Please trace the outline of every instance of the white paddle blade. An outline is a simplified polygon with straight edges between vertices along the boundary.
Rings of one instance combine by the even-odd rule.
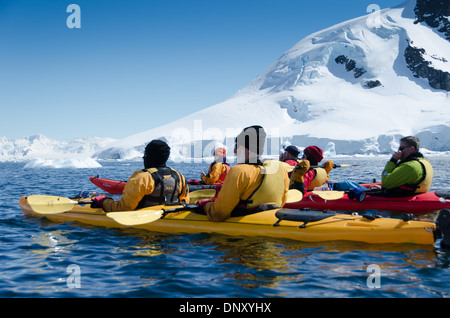
[[[28,203],[33,210],[37,213],[42,214],[55,214],[70,211],[75,205],[79,203],[68,198],[55,196],[43,195],[31,195],[27,197]]]
[[[288,173],[292,172],[295,168],[295,166],[293,166],[285,162],[280,162],[281,166],[283,166]]]
[[[130,226],[134,226],[153,222],[161,218],[161,217],[165,211],[159,210],[141,210],[139,211],[134,211],[112,212],[106,214],[106,215],[122,225]]]
[[[291,203],[301,201],[303,197],[303,195],[301,191],[295,189],[291,189],[288,191],[286,203]]]
[[[343,197],[345,193],[344,191],[314,191],[312,192],[315,196],[316,195],[325,200],[335,200],[339,199]]]

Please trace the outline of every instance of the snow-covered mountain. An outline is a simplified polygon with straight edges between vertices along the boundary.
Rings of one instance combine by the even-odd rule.
[[[223,143],[231,148],[234,136],[245,126],[259,124],[265,128],[271,138],[266,149],[268,154],[278,154],[280,144],[292,143],[302,148],[311,144],[334,148],[337,154],[391,153],[401,136],[416,135],[421,138],[422,146],[433,151],[450,151],[450,30],[448,0],[410,0],[397,7],[386,9],[330,27],[304,38],[253,81],[229,99],[223,102],[166,125],[121,139],[95,154],[94,158],[129,158],[141,155],[145,144],[156,138],[166,139],[172,147],[174,157],[199,157],[209,155],[214,143]]]
[[[0,161],[36,159],[28,164],[32,166],[47,166],[46,159],[72,159],[71,164],[77,158],[112,159],[129,159],[140,158],[146,143],[155,138],[167,140],[172,149],[171,160],[209,157],[214,146],[220,142],[232,150],[235,136],[246,126],[256,124],[263,125],[269,136],[266,151],[267,155],[278,156],[281,145],[293,144],[302,148],[312,144],[322,147],[328,155],[363,154],[390,154],[398,145],[399,138],[406,135],[417,135],[421,140],[422,147],[432,151],[450,151],[450,4],[448,0],[409,0],[397,7],[386,9],[330,27],[304,38],[283,55],[255,79],[227,100],[166,125],[118,140],[101,138],[78,139],[70,142],[58,142],[41,135],[15,140],[0,137]],[[81,165],[91,166],[92,162],[82,160]]]

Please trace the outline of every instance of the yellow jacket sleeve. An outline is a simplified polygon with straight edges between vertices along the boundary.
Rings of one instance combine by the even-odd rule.
[[[221,175],[226,172],[226,170],[223,164],[219,162],[215,164],[214,163],[212,170],[206,175],[201,178],[204,183],[210,185],[216,183]]]
[[[256,166],[242,164],[244,165],[237,165],[230,169],[216,200],[205,204],[204,210],[211,221],[223,221],[230,217],[231,213],[240,201],[249,197],[262,181],[262,176],[260,173],[260,168]]]
[[[129,178],[123,191],[121,200],[117,201],[111,200],[113,199],[108,199],[103,202],[103,207],[104,211],[108,212],[119,211],[130,211],[135,210],[139,203],[145,195],[151,194],[154,190],[155,187],[155,183],[150,173],[141,170],[133,173],[133,175]]]
[[[297,161],[298,163],[293,172],[290,178],[291,179],[291,183],[296,182],[304,182],[304,178],[303,178],[306,173],[310,168],[310,163],[309,161],[305,159],[306,160],[299,160]]]
[[[326,161],[323,165],[324,165],[324,169],[326,170],[327,174],[329,174],[333,168],[334,166],[334,162],[331,160]]]

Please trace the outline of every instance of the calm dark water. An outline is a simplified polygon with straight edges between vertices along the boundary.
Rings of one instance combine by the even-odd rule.
[[[71,196],[82,190],[99,190],[89,182],[89,176],[99,175],[106,178],[126,180],[133,171],[142,168],[141,162],[101,162],[103,168],[87,169],[24,169],[24,163],[0,163],[0,297],[130,297],[173,298],[257,298],[340,297],[375,298],[393,297],[398,298],[450,298],[450,252],[441,249],[438,243],[433,246],[403,245],[375,245],[347,242],[305,243],[279,239],[232,237],[212,234],[170,235],[134,230],[116,230],[69,223],[62,224],[24,216],[17,203],[22,195],[41,194]],[[360,164],[356,167],[335,169],[332,173],[332,180],[370,181],[374,178],[378,179],[387,158],[366,158],[338,158],[334,162]],[[431,157],[435,172],[433,189],[448,189],[450,159],[440,157]],[[206,164],[172,164],[188,178],[198,178],[200,171],[208,169]],[[378,281],[370,275],[369,264],[379,269]]]

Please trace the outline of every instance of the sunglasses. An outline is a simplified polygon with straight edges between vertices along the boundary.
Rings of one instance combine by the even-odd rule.
[[[406,148],[411,147],[412,146],[401,146],[397,149],[400,151],[401,151]]]

